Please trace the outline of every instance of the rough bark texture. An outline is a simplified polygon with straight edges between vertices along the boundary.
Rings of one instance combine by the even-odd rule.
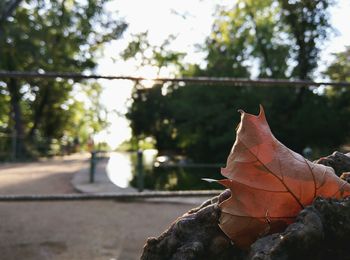
[[[248,259],[260,260],[285,259],[314,259],[318,260],[335,259],[350,259],[348,252],[348,245],[350,238],[350,197],[340,201],[328,199],[316,198],[312,205],[306,208],[300,212],[295,223],[289,225],[284,232],[270,235],[257,240],[251,247],[250,253]]]
[[[317,163],[325,165],[333,168],[334,169],[337,176],[341,177],[343,173],[348,172],[350,171],[350,153],[344,154],[340,152],[336,151],[333,154],[326,157],[322,157],[314,162]]]
[[[316,198],[313,204],[301,211],[298,216],[295,223],[291,224],[284,232],[273,234],[259,239],[253,244],[248,252],[237,249],[225,235],[218,226],[220,211],[218,203],[229,197],[231,191],[225,190],[221,195],[205,202],[197,208],[191,210],[180,217],[158,238],[149,238],[144,248],[141,260],[160,260],[201,259],[230,260],[251,259],[258,260],[291,259],[350,259],[348,252],[348,244],[350,240],[350,197],[340,200]],[[350,157],[336,151],[330,156],[322,158],[316,162],[333,167],[339,176],[346,172],[350,172]]]
[[[220,210],[217,204],[230,196],[229,189],[218,196],[205,202],[197,208],[191,210],[178,219],[158,238],[149,238],[145,246],[141,259],[146,260],[158,260],[165,259],[169,260],[192,259],[215,259],[219,260],[230,259],[240,259],[240,251],[233,247],[230,241],[220,229],[218,225]]]

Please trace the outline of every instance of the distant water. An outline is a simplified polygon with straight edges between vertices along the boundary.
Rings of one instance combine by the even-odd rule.
[[[130,153],[118,152],[114,152],[110,154],[110,156],[106,170],[107,170],[107,174],[110,180],[116,185],[122,188],[125,188],[130,186],[129,184],[133,177],[133,168],[131,155]]]
[[[222,177],[220,173],[220,167],[215,168],[211,168],[200,166],[198,168],[166,167],[154,167],[155,158],[157,154],[157,150],[144,150],[143,155],[143,178],[144,188],[148,190],[189,190],[212,189],[222,189],[222,186],[216,183],[210,183],[202,180],[202,178],[220,179]],[[137,159],[136,152],[112,152],[106,168],[108,177],[113,183],[119,187],[124,188],[132,187],[137,188],[137,179],[135,175],[136,163]]]
[[[131,186],[130,183],[134,177],[134,172],[136,160],[136,153],[122,152],[114,152],[110,154],[110,156],[106,170],[109,178],[114,184],[122,188],[126,188]],[[157,151],[152,149],[143,151],[143,162],[145,168],[152,167]]]

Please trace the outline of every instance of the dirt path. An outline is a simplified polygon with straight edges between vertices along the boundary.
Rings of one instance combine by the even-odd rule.
[[[139,259],[142,247],[147,237],[159,235],[175,218],[194,206],[187,204],[136,202],[92,201],[72,202],[22,202],[0,203],[0,259],[31,259],[35,260],[46,259],[117,259],[126,260]],[[64,160],[54,160],[38,163],[0,165],[0,194],[48,194],[71,193],[75,191],[69,182],[74,173],[82,167],[86,167],[86,157],[77,156],[65,158]]]
[[[70,183],[74,173],[83,167],[88,167],[88,162],[89,154],[74,154],[76,155],[67,156],[60,158],[47,160],[43,160],[39,162],[23,163],[9,163],[0,165],[0,194],[50,194],[71,193],[75,193],[74,187]]]
[[[117,259],[124,260],[139,259],[141,251],[147,237],[159,235],[175,217],[192,207],[187,205],[140,203],[118,203],[110,201],[85,201],[83,202],[53,202],[31,203],[0,203],[0,244],[1,259],[68,259]]]

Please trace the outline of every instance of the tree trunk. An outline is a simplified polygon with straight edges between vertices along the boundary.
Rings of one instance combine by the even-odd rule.
[[[33,141],[34,135],[42,119],[43,114],[44,110],[47,105],[49,101],[50,95],[49,86],[43,86],[42,88],[43,94],[38,106],[34,113],[33,124],[28,134],[28,139],[31,141]]]
[[[245,259],[264,260],[291,259],[313,259],[317,260],[336,259],[350,259],[348,252],[348,242],[350,238],[350,197],[340,200],[316,198],[313,204],[302,210],[297,217],[295,223],[288,226],[284,232],[269,235],[261,238],[251,245],[250,250],[244,251],[235,247],[218,226],[220,211],[218,204],[230,196],[230,191],[226,190],[219,196],[205,202],[199,207],[189,211],[179,218],[158,238],[148,238],[141,257],[142,260],[189,260],[193,259],[222,260],[241,260]],[[337,175],[350,171],[350,157],[338,152],[336,152],[326,158],[322,158],[316,162],[333,167]]]
[[[23,0],[12,0],[6,5],[5,5],[3,10],[1,10],[0,17],[0,38],[3,37],[4,31],[3,23],[7,20],[6,19],[10,17],[22,1]]]
[[[13,159],[20,158],[24,155],[26,150],[24,144],[24,129],[22,113],[20,105],[21,95],[20,95],[18,83],[16,79],[10,79],[7,84],[10,95],[11,101],[10,100],[11,106],[11,117],[13,118],[14,124],[13,138],[15,140],[13,148],[14,149],[13,154]],[[0,12],[0,48],[2,43],[5,43],[5,38],[3,41],[1,38],[4,37],[4,24],[7,19],[12,16],[15,10],[23,0],[13,0],[8,2]],[[9,62],[9,69],[11,70],[12,66],[12,62]]]
[[[14,150],[15,158],[21,158],[26,155],[25,154],[26,148],[25,150],[24,137],[24,129],[22,111],[20,104],[21,99],[21,95],[20,95],[18,83],[16,79],[10,79],[7,85],[10,94],[11,100],[10,100],[12,111],[11,110],[13,120],[14,122],[14,135],[15,141],[16,139]]]

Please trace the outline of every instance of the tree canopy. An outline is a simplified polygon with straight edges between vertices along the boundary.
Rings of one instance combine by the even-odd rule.
[[[0,5],[0,13],[7,16],[0,19],[0,69],[14,71],[34,71],[43,72],[48,71],[77,72],[92,71],[95,67],[97,58],[104,43],[114,39],[118,39],[126,28],[126,24],[114,14],[108,12],[104,6],[109,0],[95,1],[55,0],[51,1],[37,0],[15,1],[7,0]],[[38,79],[27,80],[17,79],[5,79],[0,82],[1,92],[0,121],[2,130],[9,134],[14,133],[16,137],[17,155],[37,152],[40,146],[46,151],[50,151],[53,143],[66,143],[73,140],[81,139],[86,142],[90,134],[102,127],[104,123],[99,114],[102,108],[98,98],[101,88],[98,84],[85,81],[79,83],[63,79],[56,80]],[[74,90],[79,88],[85,93],[86,100],[79,100],[74,97]],[[90,111],[94,111],[97,116],[92,116]]]
[[[242,86],[212,86],[187,83],[183,85],[157,85],[150,89],[136,88],[133,97],[133,102],[128,115],[134,134],[140,138],[151,136],[155,138],[157,146],[161,151],[174,150],[198,161],[220,162],[225,159],[234,138],[234,129],[239,121],[238,108],[252,113],[257,112],[259,103],[264,106],[272,129],[278,139],[299,153],[308,145],[317,151],[327,152],[343,144],[348,136],[348,124],[344,126],[344,117],[339,117],[339,108],[326,93],[322,93],[312,86],[298,87],[278,86],[274,87]],[[329,7],[334,1],[320,0],[316,1],[306,0],[289,1],[285,0],[238,0],[231,9],[218,8],[217,17],[213,25],[212,31],[201,48],[207,53],[204,68],[195,64],[188,64],[178,71],[180,76],[248,77],[299,79],[313,79],[318,63],[320,52],[332,31],[329,21]]]

